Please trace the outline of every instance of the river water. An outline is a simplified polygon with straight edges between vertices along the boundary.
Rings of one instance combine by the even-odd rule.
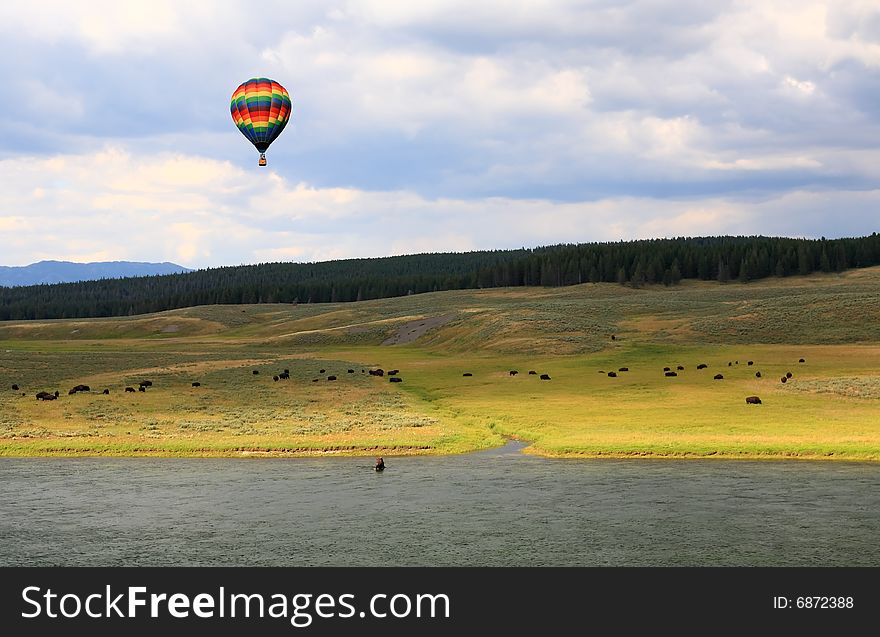
[[[457,456],[387,458],[384,473],[373,472],[371,458],[222,459],[83,458],[0,459],[0,566],[244,566],[550,566],[880,566],[880,465],[841,462],[686,460],[554,460],[519,454],[520,444],[513,442],[498,450]]]

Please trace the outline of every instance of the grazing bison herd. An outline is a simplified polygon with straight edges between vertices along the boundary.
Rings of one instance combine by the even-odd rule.
[[[745,398],[747,404],[762,404],[761,399],[757,396],[749,396]],[[676,377],[678,374],[669,367],[663,367],[665,377]],[[789,371],[780,379],[783,384],[793,377],[793,373]],[[697,370],[707,369],[709,366],[705,363],[701,363],[696,365]],[[718,373],[713,376],[713,380],[723,380],[724,376]],[[728,367],[732,367],[739,364],[738,360],[733,361],[728,361]],[[755,378],[762,379],[762,373],[758,370],[755,374]],[[610,377],[617,377],[616,373],[612,371],[607,374]],[[629,371],[629,367],[621,367],[618,371]],[[755,361],[749,360],[746,366],[753,366]],[[677,370],[682,371],[686,368],[678,364]],[[802,364],[806,362],[804,358],[800,358],[798,362]],[[602,369],[598,373],[605,373]]]
[[[147,387],[152,387],[153,383],[149,380],[141,380],[136,391],[131,385],[124,388],[125,393],[146,392]],[[40,391],[36,395],[37,400],[56,400],[59,396],[59,392]],[[74,395],[78,393],[91,393],[90,386],[83,384],[77,384],[69,390],[68,395]],[[677,377],[679,371],[685,371],[685,367],[677,364],[675,372],[669,366],[663,367],[664,377]],[[383,377],[387,374],[383,368],[368,369],[361,369],[361,373],[367,373],[372,376]],[[290,379],[290,370],[286,368],[272,377],[274,382]],[[402,382],[399,369],[394,369],[387,372],[390,382],[395,383]],[[622,365],[617,371],[608,371],[607,376],[611,378],[618,378],[618,372],[628,372],[630,368]],[[759,396],[749,396],[745,398],[747,404],[763,404]],[[787,383],[794,375],[789,371],[779,379],[781,383]],[[539,374],[540,380],[551,381],[551,376],[546,373]],[[696,370],[708,369],[709,365],[705,363],[696,364]],[[508,375],[513,378],[519,374],[518,370],[509,370]],[[337,381],[337,376],[331,374],[326,377],[326,381]],[[724,376],[718,373],[713,376],[713,380],[723,380]],[[191,383],[192,388],[201,388],[201,383],[196,381]],[[738,361],[728,361],[728,368],[740,364]],[[104,395],[110,395],[110,388],[104,388],[100,393]],[[462,377],[473,377],[473,372],[463,372]],[[254,368],[251,375],[256,376],[260,375],[260,370]],[[11,389],[17,392],[20,388],[18,384],[12,384]],[[527,375],[538,375],[536,370],[529,370]],[[755,378],[762,378],[761,371],[756,371]],[[354,374],[356,370],[349,368],[346,373]],[[755,361],[748,360],[746,365],[753,366]],[[325,374],[327,369],[321,368],[318,374]],[[806,363],[804,358],[799,358],[798,363]],[[313,378],[311,382],[318,382],[320,378]],[[597,370],[601,374],[605,374],[605,370]]]

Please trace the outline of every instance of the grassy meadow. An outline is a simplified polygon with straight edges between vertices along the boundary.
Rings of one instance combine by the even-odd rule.
[[[709,457],[880,460],[880,267],[838,274],[724,284],[689,281],[671,288],[591,284],[562,288],[516,288],[444,292],[348,304],[207,306],[127,318],[0,323],[0,455],[119,455],[242,456],[342,454],[378,455],[456,453],[496,446],[509,436],[531,442],[528,452],[561,457]],[[401,384],[361,372],[376,367],[400,370]],[[36,392],[59,390],[58,401],[37,401]],[[124,393],[146,378],[154,383],[146,392]],[[76,384],[89,384],[91,392],[67,395]],[[682,365],[677,377],[666,377],[662,368]],[[610,379],[606,373],[626,366],[630,370]],[[749,395],[760,396],[762,405],[746,405]],[[290,381],[271,378],[289,368]],[[550,382],[526,373],[550,374]]]

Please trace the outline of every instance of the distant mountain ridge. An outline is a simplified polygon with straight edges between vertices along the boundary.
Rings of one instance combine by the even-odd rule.
[[[94,280],[184,273],[192,270],[170,262],[157,263],[121,261],[81,263],[63,261],[45,260],[25,266],[0,266],[0,286],[6,287],[86,281]]]

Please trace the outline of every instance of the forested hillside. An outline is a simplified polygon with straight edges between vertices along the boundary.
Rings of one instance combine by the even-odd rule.
[[[547,246],[530,249],[424,254],[368,259],[353,259],[314,263],[272,263],[214,268],[179,274],[0,289],[0,320],[101,317],[132,315],[207,304],[296,303],[341,302],[401,296],[443,290],[519,286],[561,286],[592,282],[614,282],[636,286],[651,284],[675,285],[684,279],[746,282],[772,276],[780,277],[817,272],[834,272],[880,264],[880,235],[874,233],[866,237],[816,240],[768,237],[699,237]]]

